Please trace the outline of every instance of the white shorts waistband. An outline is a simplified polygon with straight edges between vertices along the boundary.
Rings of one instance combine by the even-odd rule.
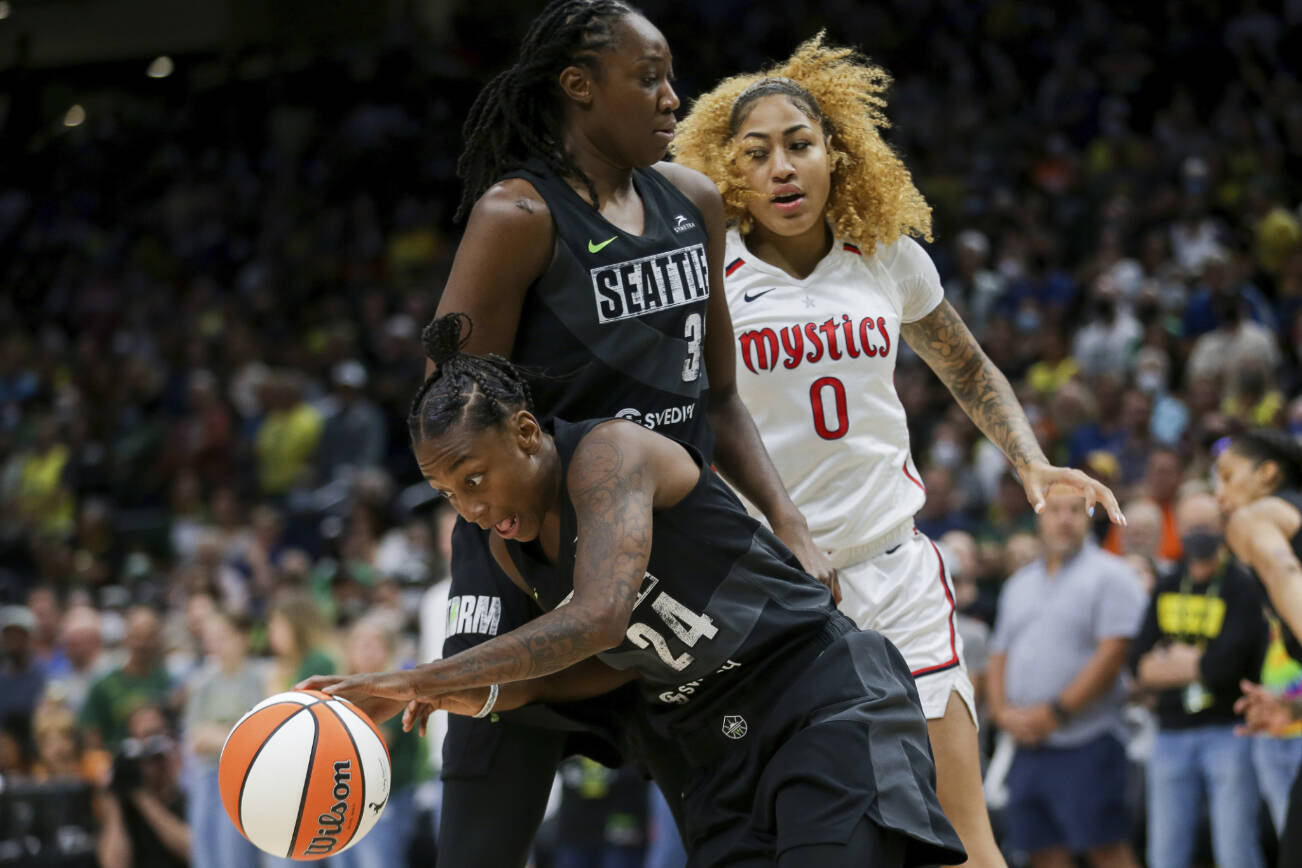
[[[838,570],[874,558],[887,550],[908,540],[914,534],[914,519],[910,517],[898,525],[863,545],[839,549],[828,553],[834,567]]]

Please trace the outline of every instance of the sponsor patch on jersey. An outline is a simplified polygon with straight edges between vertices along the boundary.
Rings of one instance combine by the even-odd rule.
[[[448,604],[448,623],[447,636],[462,634],[479,634],[493,636],[498,634],[502,606],[500,597],[483,595],[461,595],[450,597]]]
[[[603,324],[646,315],[662,310],[689,304],[708,298],[710,290],[704,245],[698,243],[671,251],[591,269],[590,273],[599,322]]]
[[[616,417],[635,422],[653,430],[658,427],[682,423],[693,419],[696,403],[688,403],[681,405],[660,410],[644,411],[634,408],[625,408],[616,413]]]
[[[683,215],[680,214],[675,216],[675,221],[672,228],[675,233],[681,233],[696,228],[696,224]]]

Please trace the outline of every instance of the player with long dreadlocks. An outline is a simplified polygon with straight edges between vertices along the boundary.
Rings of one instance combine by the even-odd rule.
[[[790,59],[762,72],[729,78],[698,99],[682,122],[673,149],[680,162],[709,174],[721,191],[730,221],[725,286],[743,365],[737,385],[787,486],[838,570],[842,609],[862,627],[879,630],[901,649],[915,676],[936,757],[939,796],[975,865],[1003,865],[982,797],[972,685],[963,666],[951,587],[937,548],[913,526],[926,495],[910,454],[908,426],[893,378],[901,337],[934,370],[974,422],[1009,457],[1038,513],[1050,489],[1076,491],[1105,506],[1114,521],[1124,521],[1111,492],[1079,471],[1049,464],[1006,378],[993,364],[946,300],[932,260],[910,235],[930,239],[931,211],[903,163],[881,136],[889,74],[848,49],[827,47],[820,35],[800,46]],[[1064,693],[1057,706],[1036,709],[1051,728],[1090,699],[1083,689]]]
[[[469,113],[458,171],[464,186],[458,216],[468,220],[438,311],[467,311],[476,324],[467,352],[500,354],[533,370],[533,401],[541,418],[625,417],[694,445],[767,516],[773,529],[817,579],[833,584],[835,573],[786,493],[735,387],[731,324],[721,288],[725,228],[721,198],[708,177],[661,161],[674,134],[679,101],[671,84],[673,57],[661,32],[631,6],[619,0],[555,0],[531,23],[515,63],[486,85]],[[453,865],[522,865],[543,810],[558,760],[575,746],[563,730],[594,711],[590,706],[562,716],[534,709],[528,719],[452,719],[446,741],[440,856]],[[540,612],[507,578],[490,557],[486,533],[463,520],[454,532],[451,599],[456,608],[443,654],[449,656],[518,626]],[[681,787],[673,783],[672,764],[653,747],[633,716],[631,726],[615,726],[625,749],[647,763],[673,804]],[[512,516],[498,530],[509,533]]]

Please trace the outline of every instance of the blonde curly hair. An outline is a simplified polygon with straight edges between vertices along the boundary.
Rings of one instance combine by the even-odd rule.
[[[731,141],[752,105],[763,96],[785,94],[830,137],[829,152],[832,159],[832,186],[825,212],[836,236],[853,242],[868,256],[881,244],[887,247],[905,234],[932,240],[931,208],[915,186],[908,168],[881,137],[879,129],[891,126],[883,113],[886,103],[882,95],[892,81],[888,73],[851,49],[825,46],[823,31],[801,45],[787,61],[759,72],[730,77],[697,99],[678,127],[672,150],[678,162],[707,174],[721,190],[729,220],[737,222],[744,236],[754,227],[746,202],[757,194],[749,189],[737,160],[742,149]]]

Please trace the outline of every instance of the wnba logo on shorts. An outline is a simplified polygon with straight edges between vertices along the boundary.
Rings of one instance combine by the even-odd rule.
[[[726,715],[723,720],[722,729],[723,734],[729,738],[734,740],[738,740],[744,737],[748,732],[748,723],[739,715]]]

